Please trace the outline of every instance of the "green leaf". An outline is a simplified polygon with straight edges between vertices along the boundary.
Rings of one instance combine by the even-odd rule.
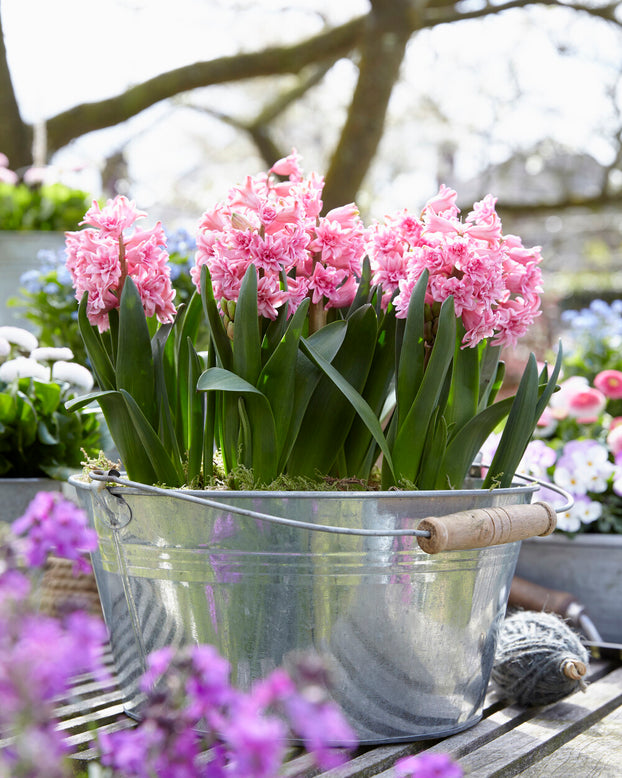
[[[424,447],[421,465],[417,480],[417,487],[423,490],[435,488],[435,483],[438,476],[447,446],[448,430],[446,420],[437,408],[432,416]],[[443,488],[450,488],[447,483]]]
[[[431,417],[439,401],[453,357],[456,329],[453,298],[449,297],[443,303],[439,316],[439,323],[435,341],[425,371],[414,400],[405,414],[400,413],[400,420],[392,450],[393,454],[395,476],[398,482],[403,479],[415,482],[419,470],[426,432],[429,428]],[[387,487],[397,482],[389,483],[383,470],[383,486]]]
[[[286,438],[281,450],[281,456],[279,466],[279,472],[284,472],[292,450],[299,436],[301,425],[310,400],[323,374],[319,368],[299,349],[296,358],[294,388],[294,398]],[[339,320],[325,326],[308,337],[306,342],[319,352],[321,356],[329,362],[333,359],[341,346],[345,337],[347,326],[345,321]]]
[[[119,390],[124,401],[135,432],[154,471],[158,482],[171,486],[181,486],[184,481],[184,475],[179,462],[174,463],[171,458],[170,452],[165,448],[157,433],[142,412],[141,408],[132,396],[124,389]]]
[[[535,356],[531,353],[515,396],[496,452],[487,475],[484,481],[483,488],[488,488],[495,483],[502,487],[509,487],[532,434],[537,421],[536,412],[538,400],[538,374]]]
[[[368,426],[374,438],[379,445],[389,469],[393,472],[392,458],[379,422],[372,410],[357,391],[353,388],[331,364],[321,357],[320,353],[311,346],[308,340],[301,339],[301,347],[303,351],[333,382],[349,401],[359,415]]]
[[[188,341],[188,374],[187,383],[188,387],[187,408],[187,432],[188,442],[187,446],[188,458],[188,479],[191,483],[200,473],[203,454],[204,406],[206,398],[196,390],[198,378],[203,369],[201,360],[189,339]]]
[[[0,421],[7,425],[9,425],[13,423],[17,415],[17,404],[15,396],[10,394],[7,392],[2,392],[0,395]]]
[[[213,462],[215,443],[215,434],[217,398],[218,392],[210,392],[206,395],[203,437],[203,467],[204,477],[207,478],[213,474]],[[216,360],[214,350],[212,349],[208,352],[207,359],[207,368],[214,367]]]
[[[176,460],[181,460],[179,444],[169,398],[165,374],[164,359],[164,353],[166,344],[165,336],[170,334],[171,329],[170,325],[166,325],[158,330],[152,339],[152,344],[155,382],[155,391],[158,403],[158,434],[166,449],[171,452],[171,456]]]
[[[111,435],[119,452],[124,467],[130,479],[147,484],[154,484],[158,479],[149,457],[136,430],[125,401],[121,393],[117,391],[107,391],[91,394],[91,399],[96,399],[100,405]],[[73,404],[74,410],[77,405]]]
[[[497,392],[501,385],[503,379],[503,375],[499,376],[499,361],[501,350],[501,346],[493,346],[486,340],[479,344],[478,348],[480,352],[480,387],[478,409],[482,409],[494,401]],[[500,376],[501,383],[497,382]]]
[[[233,364],[233,355],[231,343],[224,327],[213,292],[210,275],[207,266],[203,266],[201,270],[201,299],[209,328],[212,342],[216,350],[220,364],[225,369],[231,369]]]
[[[400,332],[399,352],[396,348],[397,365],[396,380],[396,400],[397,424],[401,426],[419,390],[424,375],[425,355],[424,330],[425,314],[425,296],[429,274],[426,269],[421,275],[412,291],[403,332]]]
[[[563,359],[563,354],[562,341],[558,341],[558,351],[556,360],[553,371],[539,397],[535,413],[535,424],[537,422],[544,411],[556,389],[557,383],[561,370]],[[542,371],[544,376],[547,376],[546,364]]]
[[[236,397],[244,396],[245,404],[248,415],[252,454],[251,459],[254,476],[257,483],[269,484],[277,476],[277,454],[275,420],[268,399],[262,392],[239,376],[220,367],[212,367],[204,371],[198,379],[197,388],[201,391],[213,391],[231,393]]]
[[[289,474],[313,478],[316,473],[328,474],[347,435],[355,415],[355,409],[331,378],[323,375],[309,402],[297,440],[291,451],[288,463]],[[331,363],[334,370],[358,393],[363,389],[368,376],[377,336],[377,317],[372,307],[368,305],[356,310],[347,321],[345,337],[341,346]]]
[[[513,402],[513,396],[486,407],[472,419],[464,425],[452,439],[448,446],[442,463],[439,467],[439,476],[435,488],[439,489],[454,488],[461,488],[465,478],[478,452],[488,437],[508,414]]]
[[[462,342],[465,332],[465,327],[459,319],[457,325],[453,363],[451,377],[451,383],[445,415],[448,424],[452,426],[453,435],[475,416],[479,402],[480,390],[480,354],[478,346],[462,348]]]
[[[45,445],[53,446],[58,444],[59,442],[58,436],[53,433],[49,428],[43,421],[39,421],[37,428],[37,435],[41,443]]]
[[[372,361],[362,395],[373,411],[375,416],[382,421],[383,412],[387,412],[386,405],[394,383],[396,318],[392,312],[385,315],[378,333]],[[378,448],[369,430],[358,415],[354,420],[344,447],[348,474],[365,480],[369,478],[371,468],[377,457]]]
[[[272,355],[284,336],[289,323],[287,305],[282,305],[278,312],[277,317],[274,321],[268,320],[268,324],[263,319],[265,327],[261,344],[261,353],[262,365],[265,365],[267,361]]]
[[[289,325],[281,341],[274,349],[273,353],[262,370],[256,385],[259,390],[267,397],[275,420],[276,431],[277,450],[280,462],[283,453],[288,431],[290,426],[295,397],[296,364],[300,338],[306,319],[309,301],[305,299],[291,318]]]
[[[354,299],[351,304],[346,317],[347,319],[358,309],[369,302],[372,288],[371,283],[371,267],[369,257],[365,256],[363,260],[361,276]]]
[[[502,360],[497,363],[496,373],[487,397],[485,392],[481,399],[479,409],[481,409],[487,405],[491,405],[494,401],[503,385],[505,374],[505,364]]]
[[[61,395],[61,386],[55,383],[45,383],[32,379],[32,385],[33,391],[42,414],[49,415],[59,407]]]
[[[85,291],[79,306],[78,313],[78,324],[88,357],[97,383],[102,390],[116,390],[116,380],[114,367],[110,355],[105,348],[100,333],[88,321],[86,310],[88,295]]]
[[[233,372],[255,386],[261,369],[261,347],[257,300],[257,277],[254,265],[249,265],[242,280],[240,291],[235,311],[235,318],[233,330]]]
[[[154,432],[158,426],[158,407],[156,402],[154,369],[150,334],[142,305],[140,295],[132,279],[128,276],[125,281],[121,295],[119,323],[119,337],[116,367],[117,389],[126,391],[135,401]]]

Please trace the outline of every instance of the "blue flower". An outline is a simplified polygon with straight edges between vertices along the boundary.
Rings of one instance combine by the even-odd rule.
[[[39,271],[35,270],[29,270],[22,274],[20,278],[20,285],[26,289],[26,291],[32,294],[36,294],[41,290],[40,275]]]

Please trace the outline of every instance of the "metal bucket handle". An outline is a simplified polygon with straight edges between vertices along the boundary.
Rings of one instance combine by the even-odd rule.
[[[418,529],[379,530],[321,525],[262,513],[190,494],[135,482],[125,478],[115,469],[106,471],[95,469],[88,474],[95,483],[93,488],[100,490],[110,483],[122,486],[133,487],[143,492],[159,494],[252,518],[301,529],[348,535],[380,537],[405,536],[416,536],[421,549],[430,554],[453,550],[464,550],[508,543],[536,536],[550,535],[556,527],[556,513],[568,510],[574,502],[570,494],[556,485],[543,482],[530,476],[521,475],[520,477],[551,489],[564,497],[566,503],[557,509],[544,502],[467,510],[439,517],[430,517],[420,520]]]

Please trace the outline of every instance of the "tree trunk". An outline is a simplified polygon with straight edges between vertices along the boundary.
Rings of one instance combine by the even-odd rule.
[[[15,169],[32,165],[32,143],[33,135],[32,128],[23,121],[17,104],[7,60],[2,23],[2,17],[0,12],[0,151],[7,155],[11,169]]]
[[[390,97],[394,86],[398,79],[407,44],[413,32],[413,10],[408,0],[374,0],[371,13],[367,18],[367,25],[361,48],[358,82],[341,136],[327,172],[323,198],[325,211],[354,200],[375,155],[382,136]]]

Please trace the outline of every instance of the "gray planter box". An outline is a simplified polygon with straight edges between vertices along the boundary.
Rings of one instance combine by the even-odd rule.
[[[9,523],[23,515],[29,503],[39,491],[62,491],[65,498],[77,502],[75,488],[65,481],[60,481],[47,478],[0,478],[0,520]]]
[[[6,304],[8,299],[16,295],[18,291],[20,278],[25,271],[39,268],[38,252],[42,249],[57,250],[64,247],[65,239],[63,232],[47,231],[12,231],[0,230],[0,277],[3,281],[0,285],[0,325],[22,326],[28,329],[33,329],[31,325],[19,316],[20,309],[8,308]]]
[[[9,523],[22,515],[30,502],[39,491],[62,491],[63,482],[45,478],[0,478],[0,519]]]
[[[573,538],[555,534],[548,537],[523,540],[516,571],[518,576],[549,588],[570,592],[584,605],[604,641],[622,643],[622,535],[581,534]]]

